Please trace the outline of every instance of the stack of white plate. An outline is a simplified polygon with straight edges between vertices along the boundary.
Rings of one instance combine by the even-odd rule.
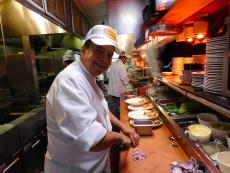
[[[211,93],[218,94],[222,94],[223,80],[222,76],[223,70],[223,59],[224,53],[227,49],[227,47],[228,41],[226,36],[221,36],[223,37],[217,37],[209,39],[206,44],[206,48],[207,60],[204,67],[205,72],[204,79],[204,90]]]
[[[192,79],[191,86],[201,88],[203,88],[204,82],[204,71],[201,71],[197,72],[192,72]]]

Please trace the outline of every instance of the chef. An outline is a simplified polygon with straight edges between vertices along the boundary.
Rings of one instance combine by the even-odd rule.
[[[64,67],[66,67],[74,61],[74,57],[73,57],[69,54],[67,54],[63,56],[63,63]]]
[[[123,145],[127,150],[130,146],[135,147],[139,144],[139,136],[133,131],[128,128],[117,119],[109,110],[102,92],[96,83],[96,77],[108,69],[111,64],[113,54],[117,46],[116,33],[111,27],[104,25],[96,25],[86,34],[85,42],[81,50],[81,54],[80,61],[75,61],[62,71],[58,75],[54,81],[47,95],[46,109],[47,113],[47,124],[48,142],[47,151],[45,157],[45,173],[110,173],[109,150],[112,145]],[[122,133],[112,131],[111,125],[113,125],[121,130]]]

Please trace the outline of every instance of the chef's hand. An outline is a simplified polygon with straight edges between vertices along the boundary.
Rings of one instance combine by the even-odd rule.
[[[130,138],[132,147],[135,147],[139,145],[139,135],[132,130],[131,130],[127,128],[124,130],[123,129],[123,133]]]
[[[124,150],[128,150],[131,146],[131,139],[130,138],[123,134],[121,134],[121,140],[119,145],[120,149],[124,151]]]

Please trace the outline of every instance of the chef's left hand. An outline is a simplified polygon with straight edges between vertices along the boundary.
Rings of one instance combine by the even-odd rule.
[[[135,147],[139,145],[139,135],[135,132],[134,131],[127,128],[124,130],[123,129],[123,133],[131,139],[131,143],[132,147]]]

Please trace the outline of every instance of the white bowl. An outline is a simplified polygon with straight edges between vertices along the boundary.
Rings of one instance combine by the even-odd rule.
[[[212,122],[217,122],[218,120],[217,116],[215,114],[209,113],[201,113],[197,114],[197,116],[199,124],[205,125],[205,126],[209,127],[209,123]]]
[[[223,173],[230,173],[230,151],[225,151],[223,152],[219,152],[217,155],[217,162],[219,167],[222,172]]]
[[[194,124],[189,126],[188,127],[188,132],[189,136],[192,140],[197,142],[197,141],[202,143],[207,142],[211,141],[210,140],[211,134],[211,129],[209,127],[199,124]]]

